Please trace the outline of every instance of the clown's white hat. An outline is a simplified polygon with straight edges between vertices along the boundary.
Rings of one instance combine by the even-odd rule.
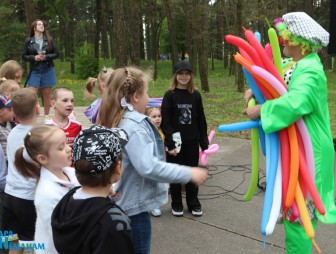
[[[295,36],[299,36],[305,39],[311,41],[315,45],[327,46],[329,42],[329,33],[320,25],[317,22],[304,12],[292,12],[286,14],[282,16],[283,22],[287,27],[290,32]]]

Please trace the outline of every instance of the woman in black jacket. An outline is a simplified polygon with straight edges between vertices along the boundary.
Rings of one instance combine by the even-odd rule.
[[[31,28],[30,37],[26,37],[25,41],[22,56],[23,60],[30,62],[30,71],[28,79],[26,83],[28,87],[32,89],[37,93],[38,93],[39,88],[42,88],[43,101],[44,105],[44,110],[45,120],[48,120],[49,116],[50,106],[50,99],[52,87],[56,85],[56,75],[55,73],[53,59],[56,59],[59,55],[57,50],[55,44],[45,28],[45,22],[41,20],[36,20],[32,23]]]

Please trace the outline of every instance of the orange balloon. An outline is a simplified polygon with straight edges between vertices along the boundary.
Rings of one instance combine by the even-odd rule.
[[[266,100],[270,99],[274,98],[273,97],[269,92],[264,86],[264,85],[260,83],[260,81],[255,78],[255,74],[253,74],[251,68],[254,64],[246,59],[241,55],[239,54],[235,54],[234,57],[235,61],[240,64],[253,76],[255,80],[257,85],[266,99]]]
[[[289,141],[290,153],[290,172],[289,176],[287,194],[285,202],[285,206],[287,209],[291,207],[294,200],[295,192],[298,180],[299,168],[299,152],[298,147],[297,136],[294,124],[291,124],[291,125],[287,127]]]
[[[310,239],[313,239],[315,235],[313,226],[312,225],[307,208],[303,197],[302,192],[299,185],[297,185],[296,188],[295,194],[295,198],[300,214],[303,226],[307,235]]]

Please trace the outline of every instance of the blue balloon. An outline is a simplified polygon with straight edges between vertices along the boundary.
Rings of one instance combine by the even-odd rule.
[[[263,104],[265,101],[265,99],[261,91],[257,85],[251,74],[243,67],[244,68],[242,68],[245,75],[247,81],[255,97],[259,104]],[[265,157],[266,154],[265,147],[265,134],[261,126],[258,129],[259,134],[259,138],[262,151]]]
[[[266,156],[267,153],[266,152],[265,137],[266,134],[265,133],[262,127],[263,126],[259,126],[258,128],[259,138],[261,149],[264,156]]]
[[[244,68],[242,68],[245,75],[247,81],[252,91],[252,92],[259,104],[263,104],[265,101],[265,99],[261,91],[257,85],[254,79],[250,73],[243,67]]]
[[[262,213],[261,226],[260,230],[262,235],[266,235],[266,228],[269,221],[272,206],[273,200],[274,185],[275,183],[277,168],[278,164],[279,146],[279,140],[278,133],[269,133],[271,134],[266,134],[266,144],[270,148],[266,148],[266,153],[267,153],[269,149],[269,154],[267,154],[267,157],[269,157],[269,168],[270,169],[266,170],[267,174],[267,182],[264,200],[263,210]],[[267,140],[268,139],[267,135],[269,135],[269,143]]]
[[[266,181],[267,183],[267,179],[269,172],[268,172],[270,168],[271,156],[270,157],[271,151],[271,135],[269,134],[265,134],[265,145],[266,153],[267,155],[265,159],[266,159]]]
[[[261,42],[261,34],[257,31],[255,32],[254,33],[255,38],[256,37],[260,44]]]
[[[260,123],[260,121],[254,120],[250,120],[252,121],[248,121],[235,123],[230,124],[222,125],[219,126],[218,129],[220,132],[232,132],[244,130],[255,128],[259,127]]]
[[[161,107],[161,103],[149,102],[148,102],[147,106],[150,107],[156,107],[160,108]]]

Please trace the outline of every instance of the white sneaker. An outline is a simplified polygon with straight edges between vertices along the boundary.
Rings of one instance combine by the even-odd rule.
[[[199,208],[194,208],[196,209],[192,209],[192,215],[196,217],[201,217],[203,215],[203,211]]]
[[[183,215],[183,210],[181,210],[183,209],[179,210],[175,209],[177,210],[172,209],[172,214],[176,217],[182,217]]]
[[[160,208],[156,208],[151,211],[151,212],[154,217],[158,217],[161,216],[161,212]]]

